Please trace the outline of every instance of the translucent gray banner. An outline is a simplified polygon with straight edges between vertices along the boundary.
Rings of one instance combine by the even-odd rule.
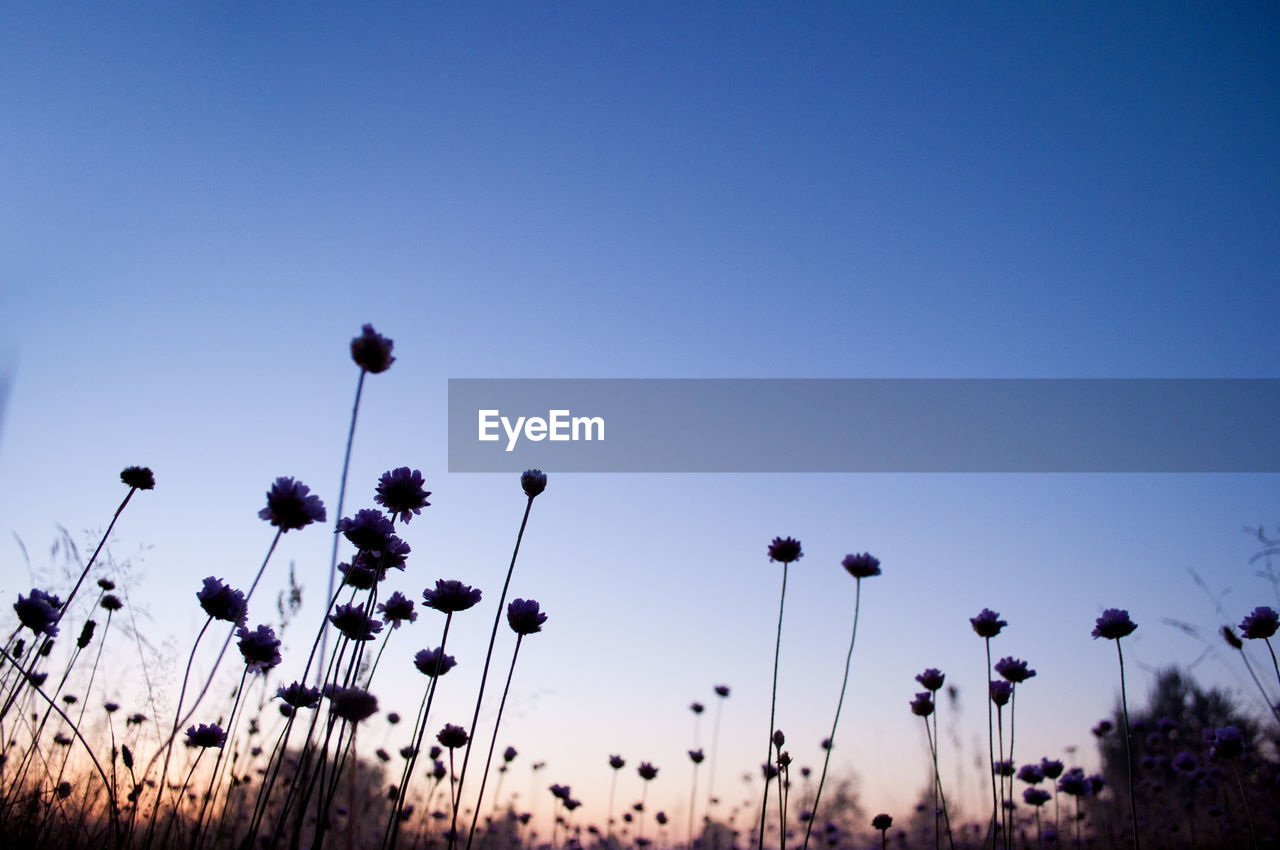
[[[1280,472],[1280,379],[450,379],[449,384],[449,468],[451,472],[517,472],[531,467],[567,472]]]

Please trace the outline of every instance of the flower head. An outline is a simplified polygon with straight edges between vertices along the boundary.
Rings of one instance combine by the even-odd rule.
[[[109,612],[117,611],[122,609],[123,605],[119,597],[114,594],[108,593],[102,597],[100,604],[101,607]]]
[[[646,781],[649,781],[655,778],[658,772],[658,769],[648,762],[642,762],[638,768],[638,773],[641,778]]]
[[[1012,695],[1013,687],[1010,682],[1002,680],[992,680],[989,685],[990,699],[998,706],[1003,706],[1007,704]]]
[[[1227,644],[1232,648],[1238,650],[1243,650],[1243,642],[1228,625],[1222,625],[1220,633]]]
[[[21,623],[37,634],[44,634],[50,637],[56,637],[58,633],[59,610],[62,604],[60,598],[33,587],[29,597],[24,597],[20,594],[14,608]]]
[[[1088,797],[1092,789],[1092,784],[1085,776],[1082,768],[1073,767],[1062,775],[1058,782],[1058,790],[1070,796],[1081,797]]]
[[[1049,780],[1056,780],[1062,773],[1064,769],[1063,763],[1058,760],[1053,760],[1043,756],[1040,763],[1040,768],[1045,778]]]
[[[394,528],[393,522],[376,509],[362,509],[353,516],[340,519],[337,528],[357,549],[380,552],[385,549],[393,536]]]
[[[394,591],[386,602],[377,604],[377,611],[383,617],[383,622],[389,624],[393,629],[397,628],[404,622],[414,623],[418,616],[415,610],[413,601],[398,591]]]
[[[717,685],[713,688],[718,697],[727,698],[730,693],[730,688],[726,685]]]
[[[1028,804],[1034,807],[1038,807],[1042,806],[1051,799],[1050,793],[1042,789],[1031,787],[1024,790],[1023,795],[1024,801]]]
[[[691,750],[688,751],[688,755],[694,764],[700,764],[704,759],[704,754],[702,748]]]
[[[459,612],[471,608],[481,600],[482,594],[480,590],[461,583],[456,580],[437,580],[435,589],[427,589],[423,591],[423,599],[426,606],[445,613]]]
[[[351,356],[355,363],[365,371],[375,374],[386,371],[395,360],[391,353],[393,346],[393,341],[376,333],[371,324],[363,324],[361,335],[351,341]]]
[[[226,740],[226,732],[217,724],[200,724],[196,726],[191,726],[186,731],[188,746],[207,748],[211,747],[222,748]]]
[[[203,579],[203,588],[196,594],[202,608],[212,618],[233,623],[242,623],[247,615],[247,604],[243,592],[233,589],[218,578],[210,576]]]
[[[137,466],[128,466],[120,474],[121,481],[126,485],[132,488],[142,490],[150,490],[154,488],[155,484],[154,474],[150,468]]]
[[[1091,730],[1094,735],[1099,738],[1104,737],[1114,730],[1114,725],[1112,721],[1107,719],[1102,719]]]
[[[1037,764],[1031,763],[1022,765],[1017,774],[1018,779],[1029,784],[1035,785],[1046,779],[1042,768]]]
[[[1258,606],[1251,614],[1246,616],[1240,624],[1241,634],[1248,639],[1267,639],[1275,635],[1280,625],[1280,617],[1274,609],[1266,606]]]
[[[424,489],[424,479],[420,470],[412,470],[408,467],[400,467],[382,474],[376,489],[375,502],[386,508],[393,518],[399,518],[401,522],[408,523],[414,515],[421,515],[421,509],[430,505],[426,498],[432,494]]]
[[[443,728],[437,735],[437,741],[446,748],[452,750],[466,745],[468,738],[466,731],[460,726],[452,724],[446,724]]]
[[[931,691],[924,691],[916,694],[914,699],[910,703],[910,707],[913,714],[920,717],[927,717],[934,712],[934,705]]]
[[[300,529],[314,522],[325,522],[326,512],[320,497],[310,494],[310,488],[290,477],[278,477],[266,494],[267,506],[258,512],[260,518],[279,528],[283,532]]]
[[[295,708],[315,708],[320,702],[320,692],[319,688],[308,687],[300,682],[296,681],[287,686],[279,686],[276,695],[287,704]]]
[[[82,628],[82,631],[77,641],[77,645],[79,649],[86,649],[91,642],[96,628],[96,621],[90,619],[85,622]]]
[[[503,759],[505,763],[509,763],[517,757],[518,753],[514,747],[509,746],[504,750]]]
[[[329,687],[326,694],[330,699],[333,712],[338,717],[353,723],[357,723],[367,719],[378,711],[378,700],[374,695],[362,689],[355,687]]]
[[[271,627],[266,625],[259,625],[253,632],[242,626],[237,629],[238,646],[250,673],[266,672],[281,663],[282,659],[279,650],[281,642]]]
[[[435,649],[424,649],[417,652],[414,658],[414,665],[423,674],[433,678],[446,673],[456,665],[455,657],[442,653],[442,648]]]
[[[383,629],[383,623],[375,619],[367,614],[363,605],[359,604],[344,604],[336,607],[333,614],[329,615],[328,620],[344,634],[348,639],[356,641],[365,641],[372,640]]]
[[[525,493],[531,500],[540,494],[545,490],[547,483],[547,475],[539,469],[529,469],[522,473],[520,481],[522,488]]]
[[[1119,639],[1132,633],[1138,627],[1129,617],[1127,610],[1117,609],[1106,609],[1101,616],[1096,619],[1095,627],[1092,632],[1092,638]]]
[[[931,692],[935,692],[941,689],[945,680],[945,674],[935,668],[928,668],[919,674],[915,678],[917,682]]]
[[[563,800],[570,800],[571,792],[570,786],[558,784],[552,784],[549,788],[552,795],[558,799]]]
[[[541,631],[542,624],[546,621],[547,615],[539,610],[539,604],[534,600],[515,599],[508,604],[507,613],[508,624],[517,635],[526,635]]]
[[[803,557],[802,549],[800,542],[790,537],[784,538],[775,537],[768,547],[768,554],[771,561],[787,564],[794,562]]]
[[[1244,749],[1244,739],[1240,730],[1230,725],[1224,728],[1219,728],[1211,732],[1206,731],[1205,737],[1212,758],[1231,759],[1243,754]]]
[[[875,829],[883,832],[888,830],[892,826],[893,820],[890,815],[881,813],[875,816],[871,822],[871,826]]]
[[[881,575],[880,563],[879,559],[867,553],[851,554],[845,556],[842,561],[842,565],[850,575],[858,579]]]
[[[1036,675],[1036,671],[1028,668],[1028,662],[1010,657],[1005,657],[996,662],[994,666],[996,672],[1008,681],[1014,684],[1020,683]]]
[[[1183,774],[1191,774],[1195,772],[1197,768],[1197,764],[1194,754],[1189,751],[1184,750],[1175,755],[1172,759],[1170,763],[1173,769]]]
[[[609,766],[615,770],[621,769],[625,764],[624,759],[619,755],[609,755]]]
[[[970,619],[973,630],[981,637],[988,638],[997,636],[1008,623],[1000,618],[998,614],[985,607],[978,615]]]

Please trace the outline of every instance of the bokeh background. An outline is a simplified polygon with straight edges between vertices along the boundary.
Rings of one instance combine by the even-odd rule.
[[[256,515],[275,476],[301,478],[334,509],[357,373],[347,347],[365,321],[395,340],[395,366],[365,383],[345,512],[370,506],[378,475],[402,464],[423,470],[434,503],[404,531],[414,555],[389,586],[415,597],[437,578],[462,578],[487,594],[449,637],[461,665],[443,683],[434,721],[467,723],[495,603],[525,500],[515,476],[447,473],[446,379],[458,377],[1275,377],[1280,355],[1280,13],[1273,4],[986,5],[489,3],[467,4],[17,4],[0,9],[0,398],[0,559],[7,610],[19,591],[60,583],[59,525],[84,549],[120,502],[124,465],[151,465],[157,490],[134,496],[109,550],[155,664],[144,676],[130,642],[112,638],[107,693],[133,711],[176,696],[176,678],[202,616],[193,595],[208,574],[247,586],[273,534]],[[550,812],[549,783],[568,783],[584,805],[574,820],[604,822],[611,752],[626,757],[618,808],[640,799],[639,761],[659,766],[648,804],[684,824],[694,743],[710,748],[716,684],[728,684],[714,781],[722,812],[759,792],[781,571],[765,554],[773,536],[799,537],[806,556],[790,570],[777,716],[797,764],[820,765],[851,628],[854,583],[838,565],[845,553],[872,551],[885,573],[866,582],[851,684],[832,761],[837,775],[857,775],[864,808],[905,815],[928,786],[925,737],[907,707],[922,668],[940,666],[960,691],[960,713],[944,706],[943,775],[953,800],[980,812],[985,779],[984,654],[967,618],[990,606],[1011,623],[992,651],[1027,659],[1040,675],[1019,689],[1016,760],[1055,756],[1092,768],[1098,761],[1088,728],[1119,699],[1114,649],[1088,636],[1103,607],[1126,607],[1139,625],[1126,656],[1138,701],[1156,667],[1179,663],[1258,708],[1258,697],[1213,632],[1277,596],[1245,525],[1280,535],[1275,475],[556,475],[535,505],[511,594],[540,599],[551,619],[522,651],[499,744],[521,751],[503,790],[523,809]],[[268,623],[292,562],[304,593],[280,677],[295,676],[319,619],[332,536],[318,526],[285,535],[250,614]],[[411,715],[424,683],[408,660],[439,641],[438,614],[395,634],[374,685],[384,707]],[[361,745],[404,743],[378,719]]]

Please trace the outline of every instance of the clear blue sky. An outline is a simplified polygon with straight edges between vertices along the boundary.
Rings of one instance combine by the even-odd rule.
[[[0,375],[11,375],[0,441],[0,568],[9,597],[31,585],[16,534],[39,569],[56,528],[102,528],[122,494],[116,475],[128,463],[152,465],[159,485],[129,506],[112,549],[121,558],[146,545],[134,598],[178,657],[200,623],[193,593],[209,573],[248,583],[272,535],[255,515],[277,474],[303,479],[333,508],[356,372],[345,349],[364,321],[396,340],[396,365],[366,385],[347,505],[368,507],[378,474],[400,464],[423,469],[436,502],[406,533],[415,555],[395,586],[415,597],[437,578],[464,578],[496,599],[523,500],[514,479],[446,473],[445,394],[449,377],[1276,377],[1280,354],[1280,15],[1273,4],[989,5],[481,3],[460,7],[220,4],[7,6],[0,14]],[[996,652],[1024,657],[1040,672],[1019,698],[1019,746],[1039,757],[1079,744],[1116,696],[1115,652],[1088,637],[1102,607],[1128,607],[1141,626],[1132,643],[1137,666],[1193,661],[1204,647],[1160,621],[1169,616],[1211,631],[1220,619],[1185,570],[1197,569],[1218,592],[1231,619],[1276,598],[1247,563],[1256,548],[1239,527],[1280,522],[1275,476],[558,476],[550,469],[511,592],[542,600],[552,619],[522,655],[502,745],[550,764],[540,783],[567,782],[601,820],[609,752],[661,767],[649,806],[677,813],[687,797],[694,701],[729,683],[717,785],[735,802],[741,773],[763,759],[779,577],[764,548],[774,535],[798,536],[807,550],[790,583],[778,717],[799,763],[815,764],[838,690],[854,588],[837,564],[846,552],[869,550],[883,559],[885,576],[869,581],[835,767],[860,772],[867,809],[905,812],[926,782],[922,741],[907,707],[920,669],[941,666],[963,690],[965,760],[981,725],[982,653],[967,618],[991,606],[1012,623]],[[294,559],[309,603],[287,640],[296,657],[317,619],[329,534],[312,528],[286,537],[263,589],[274,592]],[[465,722],[491,606],[461,629],[458,668],[436,720]],[[438,641],[436,621],[424,618],[392,642],[384,666]],[[383,704],[408,712],[421,682],[383,681]],[[1240,681],[1225,660],[1209,659],[1197,671],[1232,688]],[[133,679],[119,678],[119,698],[136,701]]]

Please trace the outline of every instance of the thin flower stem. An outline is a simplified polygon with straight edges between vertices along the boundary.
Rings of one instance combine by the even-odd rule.
[[[715,720],[713,726],[713,737],[709,761],[707,791],[707,802],[704,820],[711,818],[714,797],[714,783],[719,734],[720,730],[722,709],[725,698],[717,695]]]
[[[61,606],[56,622],[60,622],[104,546],[107,541],[116,522],[137,488],[132,486],[115,512],[111,521],[93,553],[83,569],[80,576],[65,602]]]
[[[1273,662],[1273,666],[1276,672],[1278,681],[1280,681],[1280,663],[1277,662],[1277,657],[1274,649],[1272,646],[1269,638],[1264,638],[1264,642],[1265,642],[1271,655]]]
[[[811,815],[807,822],[803,847],[807,850],[813,823],[817,819],[819,803],[827,774],[839,719],[848,684],[852,655],[856,639],[857,627],[860,608],[860,599],[861,577],[855,577],[855,608],[851,638],[846,658],[843,681],[834,718],[818,786],[810,811]]]
[[[1236,780],[1246,812],[1249,824],[1253,847],[1256,850],[1259,846],[1257,832],[1255,826],[1250,804],[1235,760],[1231,759],[1232,770]]]
[[[473,815],[467,842],[467,850],[470,850],[474,835],[495,747],[498,730],[514,673],[515,665],[524,635],[517,633],[517,640],[511,663],[498,710],[481,784],[473,809]]]
[[[780,646],[788,569],[789,563],[784,561],[782,586],[780,598],[773,676],[768,744],[764,771],[765,785],[761,811],[758,839],[758,850],[763,850],[765,827],[767,816],[770,778],[768,768],[772,764],[773,744],[773,734],[775,729],[777,682],[780,654]]]
[[[1000,802],[999,813],[1002,846],[1007,845],[1008,830],[1007,825],[1007,818],[1008,808],[1004,805],[1005,799],[1005,778],[1002,770],[992,772],[998,775],[999,787],[999,798]],[[1000,760],[996,763],[1002,765],[1004,760],[1002,706],[997,706],[996,711],[998,738],[998,754]]]
[[[194,835],[193,847],[198,848],[201,842],[205,815],[212,800],[216,797],[219,783],[220,768],[224,766],[224,758],[227,748],[234,738],[234,730],[242,700],[249,669],[246,665],[239,683],[236,689],[232,708],[228,718],[226,727],[229,733],[227,742],[219,750],[203,800],[196,824]]]
[[[941,810],[945,821],[949,846],[953,850],[955,846],[945,796],[942,790],[938,769],[937,736],[937,720],[935,709],[934,716],[934,731],[930,734],[928,719],[925,717],[925,726],[931,753],[934,763],[935,799],[941,800]],[[937,815],[935,811],[935,845],[938,845],[937,832]]]
[[[614,820],[613,816],[618,769],[613,769],[613,774],[611,782],[607,820],[607,830],[606,843],[612,840],[613,833],[613,826]]]
[[[1134,842],[1134,850],[1140,850],[1138,823],[1136,813],[1136,798],[1134,794],[1134,768],[1131,747],[1131,733],[1127,703],[1124,669],[1123,655],[1121,647],[1121,640],[1117,638],[1116,643],[1119,660],[1121,677],[1122,705],[1125,729],[1126,765],[1131,819]]]
[[[990,648],[990,637],[985,638],[987,662],[987,669],[984,681],[988,682],[988,691],[986,695],[986,699],[988,710],[989,736],[989,756],[993,807],[990,827],[991,843],[993,848],[995,843],[995,832],[999,810],[999,805],[997,799],[994,744],[993,713],[993,704],[990,694],[991,655]]]

